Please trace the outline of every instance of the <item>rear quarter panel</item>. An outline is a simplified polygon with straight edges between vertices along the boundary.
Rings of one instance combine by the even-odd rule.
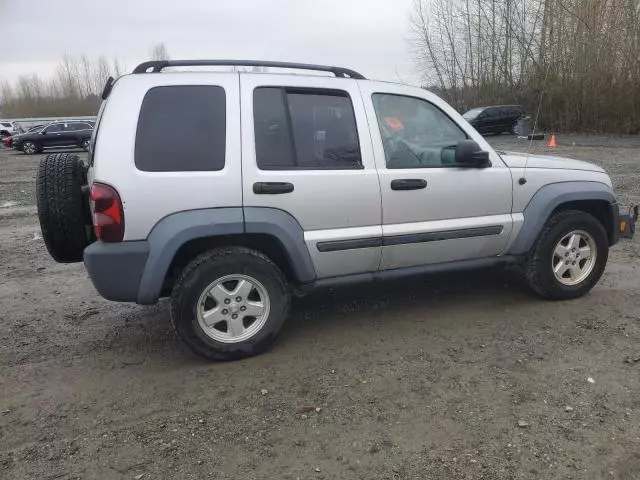
[[[97,135],[94,153],[94,164],[89,175],[90,181],[109,184],[117,190],[123,203],[125,222],[124,240],[145,239],[159,220],[175,212],[207,208],[242,206],[239,83],[237,73],[214,73],[210,72],[178,73],[131,74],[123,77],[116,82],[104,108]],[[171,85],[214,85],[224,87],[226,99],[226,147],[224,168],[219,171],[167,172],[150,172],[137,170],[134,159],[135,141],[139,113],[145,93],[153,87]]]

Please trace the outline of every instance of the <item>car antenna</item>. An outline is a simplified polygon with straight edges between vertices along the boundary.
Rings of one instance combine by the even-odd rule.
[[[527,171],[528,163],[531,152],[533,142],[534,134],[536,129],[546,87],[548,77],[550,68],[550,63],[548,63],[540,96],[532,131],[529,137],[529,146],[526,157],[523,175],[518,182],[521,186],[527,184]]]

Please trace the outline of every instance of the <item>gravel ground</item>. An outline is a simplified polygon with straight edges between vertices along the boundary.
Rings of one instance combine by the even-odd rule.
[[[190,353],[172,334],[165,301],[155,307],[110,303],[98,297],[81,265],[62,265],[52,262],[42,242],[34,206],[34,174],[38,159],[0,150],[0,478],[13,479],[383,479],[640,479],[640,238],[614,247],[604,278],[589,296],[570,302],[544,302],[531,295],[514,274],[498,271],[463,273],[374,286],[363,286],[316,294],[294,302],[292,314],[275,346],[262,356],[231,363],[208,363]],[[594,161],[610,171],[621,201],[640,203],[640,138],[561,136],[555,154]],[[529,145],[506,136],[489,139],[501,149],[526,151]],[[535,142],[534,151],[547,151],[543,144]]]

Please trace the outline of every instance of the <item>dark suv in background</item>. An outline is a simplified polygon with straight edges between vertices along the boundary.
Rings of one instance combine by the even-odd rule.
[[[517,105],[505,105],[501,106],[480,107],[470,110],[462,115],[480,134],[490,134],[515,133],[515,127],[518,120],[525,115],[523,108]]]
[[[94,123],[90,121],[67,121],[65,122],[55,122],[50,124],[39,130],[28,132],[24,134],[18,135],[13,138],[13,148],[22,151],[27,154],[32,154],[41,152],[45,148],[68,147],[79,147],[88,150],[92,133],[94,127]]]

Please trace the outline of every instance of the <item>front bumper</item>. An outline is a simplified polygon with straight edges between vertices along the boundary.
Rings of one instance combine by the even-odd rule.
[[[634,235],[639,214],[639,208],[637,205],[626,209],[621,208],[619,214],[619,221],[618,225],[620,238],[626,238],[628,239],[633,238]]]

